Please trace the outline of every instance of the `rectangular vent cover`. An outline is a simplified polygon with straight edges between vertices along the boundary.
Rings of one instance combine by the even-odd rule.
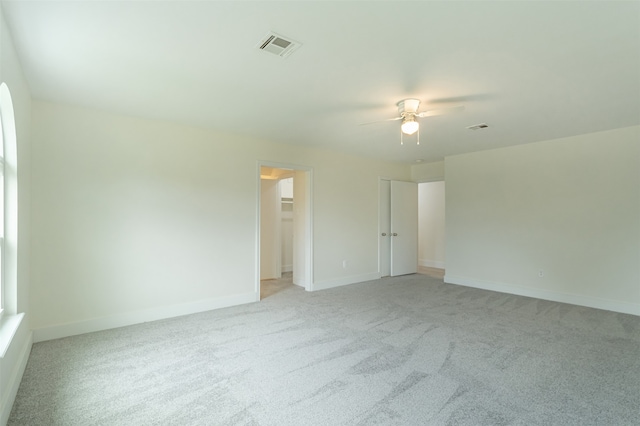
[[[301,44],[289,38],[287,38],[272,32],[269,32],[258,45],[257,47],[261,50],[272,53],[281,57],[286,57],[290,55],[294,50],[298,48]]]

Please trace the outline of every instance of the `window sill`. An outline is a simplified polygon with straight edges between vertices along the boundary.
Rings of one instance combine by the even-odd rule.
[[[0,319],[0,358],[4,358],[9,347],[24,317],[24,313],[17,314],[13,315],[7,315],[5,312]]]

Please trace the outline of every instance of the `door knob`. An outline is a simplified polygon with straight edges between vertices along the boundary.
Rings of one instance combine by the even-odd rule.
[[[395,233],[390,234],[393,236],[397,236],[399,234]]]
[[[383,233],[380,235],[385,236],[387,235],[387,233]]]

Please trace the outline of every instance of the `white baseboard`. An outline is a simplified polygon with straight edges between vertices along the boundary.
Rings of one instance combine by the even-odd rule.
[[[34,342],[38,342],[109,329],[180,316],[255,302],[260,298],[256,292],[242,294],[181,304],[154,308],[141,311],[130,312],[76,322],[50,326],[32,330]]]
[[[419,266],[426,267],[436,268],[441,269],[445,269],[445,263],[444,261],[440,261],[425,259],[419,259],[418,262]]]
[[[286,272],[293,272],[293,265],[282,265],[281,268],[281,272],[285,273]]]
[[[21,381],[25,371],[33,343],[33,333],[29,330],[28,337],[20,351],[16,364],[10,373],[6,388],[4,390],[0,404],[0,425],[5,425],[8,421]]]
[[[503,283],[499,283],[474,279],[446,274],[443,282],[505,293],[535,298],[593,308],[634,315],[640,316],[640,305],[632,303],[611,300],[579,295],[525,287],[521,287]]]
[[[349,276],[337,279],[317,282],[313,282],[312,291],[315,291],[328,289],[342,286],[361,282],[379,279],[381,277],[380,273],[377,272],[373,273],[365,274]]]

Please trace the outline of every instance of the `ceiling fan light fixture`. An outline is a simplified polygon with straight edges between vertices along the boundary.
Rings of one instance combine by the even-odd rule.
[[[419,128],[419,123],[413,118],[405,118],[401,126],[401,130],[404,134],[411,135],[417,132]]]

